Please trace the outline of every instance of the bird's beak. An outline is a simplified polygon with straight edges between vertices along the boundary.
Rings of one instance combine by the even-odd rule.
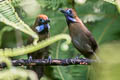
[[[51,21],[48,19],[44,22],[49,23]]]
[[[60,12],[65,13],[67,12],[65,10],[60,8],[60,10],[59,8]]]

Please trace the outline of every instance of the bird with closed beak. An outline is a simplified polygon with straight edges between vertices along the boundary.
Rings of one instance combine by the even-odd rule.
[[[50,30],[50,25],[48,24],[50,21],[46,15],[42,14],[41,14],[39,15],[38,15],[34,24],[32,28],[38,35],[39,37],[39,41],[45,40],[46,39],[50,37],[49,28]],[[49,52],[49,47],[46,47],[30,54],[28,54],[29,60],[34,59],[44,59],[46,57],[47,59]],[[39,79],[43,76],[44,72],[44,66],[28,66],[28,69],[30,69],[36,72],[38,76]],[[28,43],[26,44],[31,44],[33,42],[33,38],[30,37],[28,40]]]
[[[80,54],[83,54],[86,58],[90,59],[92,56],[93,55],[97,56],[96,55],[95,53],[98,47],[98,46],[90,31],[88,30],[81,20],[77,15],[76,11],[75,10],[71,8],[66,8],[68,9],[60,9],[60,10],[65,16],[66,20],[69,30],[70,35],[72,39],[72,42],[75,48],[80,52],[82,53]]]

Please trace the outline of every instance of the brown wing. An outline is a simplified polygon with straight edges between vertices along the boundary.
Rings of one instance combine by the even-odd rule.
[[[89,32],[85,35],[87,35],[91,43],[91,46],[94,52],[95,52],[98,47],[97,43],[91,33],[92,32]]]
[[[71,35],[73,44],[75,47],[76,48],[85,56],[88,58],[89,57],[94,54],[92,53],[97,49],[97,45],[96,42],[91,34],[88,30],[87,28],[83,28],[86,26],[84,26],[79,23],[73,23],[69,25],[70,35]]]
[[[69,30],[70,28],[70,34],[74,43],[78,46],[76,47],[79,47],[81,50],[87,48],[86,44],[87,45],[90,45],[89,39],[88,36],[87,36],[85,31],[83,31],[85,30],[81,28],[79,23],[73,23],[75,24],[71,24]]]

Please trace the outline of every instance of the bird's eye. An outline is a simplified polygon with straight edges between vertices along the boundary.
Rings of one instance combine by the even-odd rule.
[[[44,23],[45,21],[42,19],[40,19],[40,22]]]
[[[72,12],[71,9],[68,9],[67,12],[69,14],[73,13]]]

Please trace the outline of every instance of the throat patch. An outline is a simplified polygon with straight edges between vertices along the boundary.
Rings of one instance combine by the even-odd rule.
[[[47,23],[47,28],[50,29],[50,25],[48,24]]]
[[[48,31],[50,29],[50,25],[48,24],[42,24],[44,25],[36,26],[35,30],[36,28],[37,32],[42,32],[42,31],[47,29]]]
[[[72,18],[68,16],[67,19],[73,22],[76,22],[76,19]]]
[[[39,25],[41,26],[37,26],[35,29],[38,31],[36,32],[40,32],[44,30],[44,25]]]

